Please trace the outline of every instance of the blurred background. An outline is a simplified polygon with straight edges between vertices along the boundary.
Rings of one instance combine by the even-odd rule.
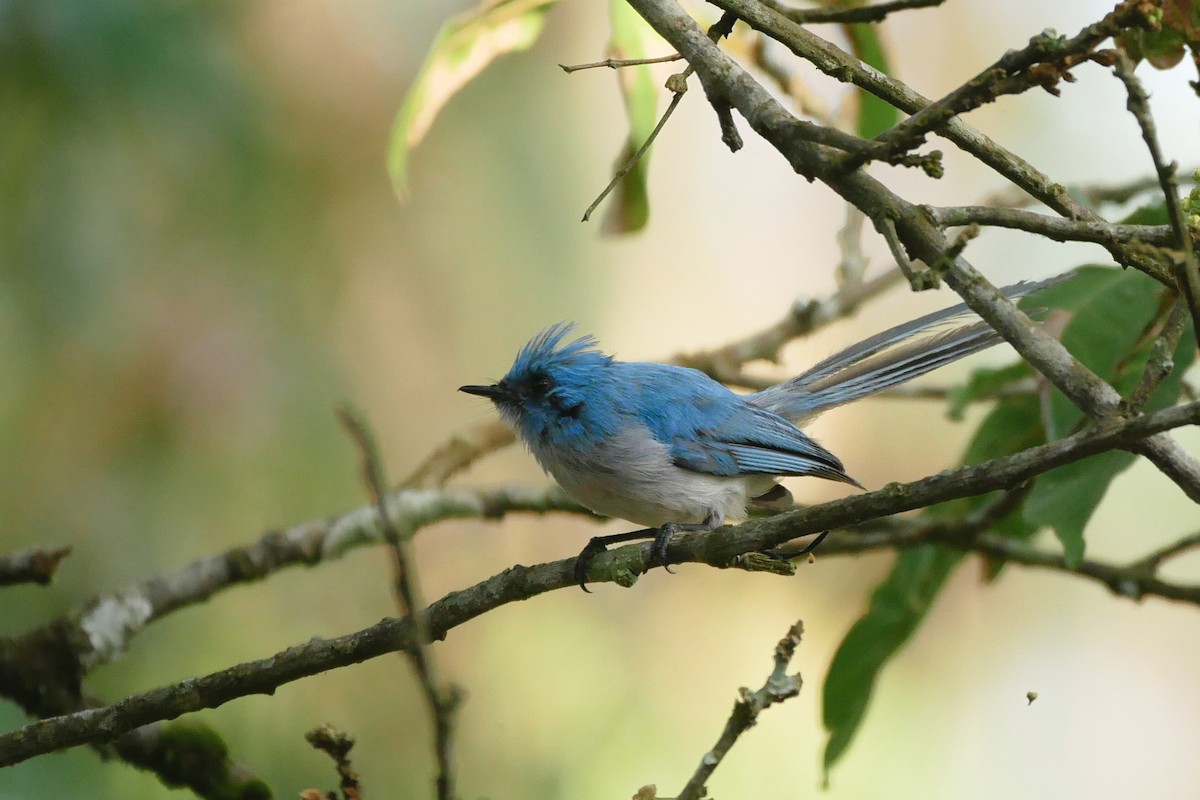
[[[75,548],[51,587],[5,589],[0,634],[21,633],[93,597],[288,525],[363,504],[356,456],[331,409],[348,399],[369,413],[394,480],[457,429],[490,416],[489,405],[454,389],[502,376],[518,346],[547,323],[572,318],[620,357],[646,360],[718,345],[779,318],[796,298],[828,294],[845,208],[827,189],[796,178],[781,158],[749,134],[745,150],[730,156],[699,92],[689,95],[652,152],[650,229],[634,238],[605,238],[578,217],[607,181],[627,128],[612,72],[563,73],[556,65],[604,58],[607,5],[568,0],[552,11],[538,46],[500,61],[452,100],[412,159],[410,197],[397,201],[383,168],[391,120],[439,25],[462,1],[0,2],[0,519],[0,550],[69,544]],[[760,686],[775,643],[798,618],[808,632],[794,663],[807,680],[801,696],[763,716],[708,784],[717,797],[785,798],[818,794],[822,745],[818,689],[832,653],[892,559],[882,554],[858,559],[820,559],[792,580],[693,567],[645,576],[633,590],[563,591],[499,610],[456,630],[436,648],[444,674],[468,692],[457,725],[463,797],[621,799],[649,782],[674,795],[719,733],[740,685]],[[859,737],[833,775],[828,798],[1198,796],[1200,776],[1190,765],[1200,741],[1200,616],[1195,608],[1118,600],[1091,583],[1015,568],[987,587],[972,563],[958,573],[915,638],[884,674]],[[389,656],[200,714],[281,797],[337,783],[330,761],[304,744],[303,732],[328,721],[359,737],[353,757],[370,798],[429,796],[433,772],[428,721],[406,661]],[[124,659],[96,670],[88,685],[109,700],[268,654],[312,637],[346,634],[394,613],[386,553],[368,548],[313,570],[294,569],[165,618],[139,636]],[[968,120],[1064,183],[1119,183],[1151,170],[1118,81],[1088,64],[1059,99],[1034,91],[972,113]],[[950,0],[945,8],[898,15],[885,25],[898,78],[936,97],[1047,27],[1071,34],[1108,11],[1112,3]],[[982,408],[957,425],[935,404],[876,400],[830,414],[812,429],[868,487],[917,478],[954,464]],[[416,546],[424,589],[430,600],[511,566],[573,556],[596,528],[577,519],[509,519],[501,523],[452,522],[422,531]],[[1142,463],[1117,481],[1089,530],[1089,554],[1129,559],[1196,528],[1195,506]],[[172,794],[152,777],[78,749],[0,771],[0,797],[160,797]],[[996,282],[1043,277],[1104,256],[1103,251],[989,230],[971,246],[972,260]],[[1166,153],[1189,169],[1200,163],[1200,111],[1185,67],[1166,73],[1144,68]],[[896,293],[786,351],[796,369],[883,327],[954,301],[948,293]],[[1004,183],[946,146],[948,177],[935,183],[912,170],[878,170],[906,198],[935,203],[975,203]],[[544,483],[534,461],[514,447],[477,465],[461,484]],[[941,384],[1014,356],[999,349],[928,381]],[[791,484],[802,502],[839,496],[845,488],[814,481]],[[884,245],[865,234],[873,271],[890,266]],[[1173,563],[1172,576],[1200,578],[1200,556]],[[14,706],[0,704],[0,728],[24,723]],[[813,85],[839,103],[842,90],[814,75]],[[1193,429],[1178,436],[1195,450],[1200,438]]]

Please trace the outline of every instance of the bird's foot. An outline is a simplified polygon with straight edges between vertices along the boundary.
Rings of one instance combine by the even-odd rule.
[[[680,529],[679,524],[667,522],[657,530],[652,547],[652,565],[660,564],[667,573],[675,574],[675,570],[671,569],[668,558],[668,548],[670,540]]]
[[[590,562],[594,557],[607,550],[605,537],[592,537],[577,557],[574,566],[574,577],[579,586],[584,592],[591,593],[586,585],[587,571]]]

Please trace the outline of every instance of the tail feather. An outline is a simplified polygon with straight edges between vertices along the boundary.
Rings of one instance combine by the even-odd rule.
[[[1001,342],[1002,338],[984,322],[978,321],[948,330],[937,330],[974,314],[967,306],[960,304],[925,316],[882,332],[830,356],[794,378],[749,396],[749,401],[796,423],[806,421],[827,410],[895,386]],[[1009,299],[1015,299],[1064,280],[1070,276],[1060,276],[1035,283],[1022,282],[1001,290]]]

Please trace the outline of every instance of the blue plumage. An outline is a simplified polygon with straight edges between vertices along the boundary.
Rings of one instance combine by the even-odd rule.
[[[491,386],[461,386],[462,391],[488,397],[541,464],[573,498],[598,513],[649,526],[650,530],[593,539],[576,564],[582,586],[587,560],[608,543],[654,534],[655,552],[665,565],[667,540],[676,529],[710,530],[731,518],[740,518],[757,499],[777,504],[791,496],[775,482],[778,476],[812,476],[858,485],[835,456],[796,427],[825,410],[892,387],[1001,341],[982,321],[944,329],[970,311],[959,305],[883,332],[826,359],[796,377],[755,394],[739,395],[695,369],[655,363],[622,362],[600,352],[592,336],[568,339],[573,326],[560,322],[534,337],[520,351],[505,378]],[[1011,286],[1004,291],[1014,298],[1042,287],[1047,283]]]

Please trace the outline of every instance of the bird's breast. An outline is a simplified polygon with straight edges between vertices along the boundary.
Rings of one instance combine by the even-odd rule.
[[[631,425],[616,434],[582,446],[567,447],[533,442],[529,447],[539,462],[573,499],[595,512],[649,527],[658,527],[667,522],[699,523],[714,514],[721,519],[744,517],[748,496],[761,489],[748,477],[721,477],[682,469],[673,463],[669,447],[656,439],[643,426]]]

